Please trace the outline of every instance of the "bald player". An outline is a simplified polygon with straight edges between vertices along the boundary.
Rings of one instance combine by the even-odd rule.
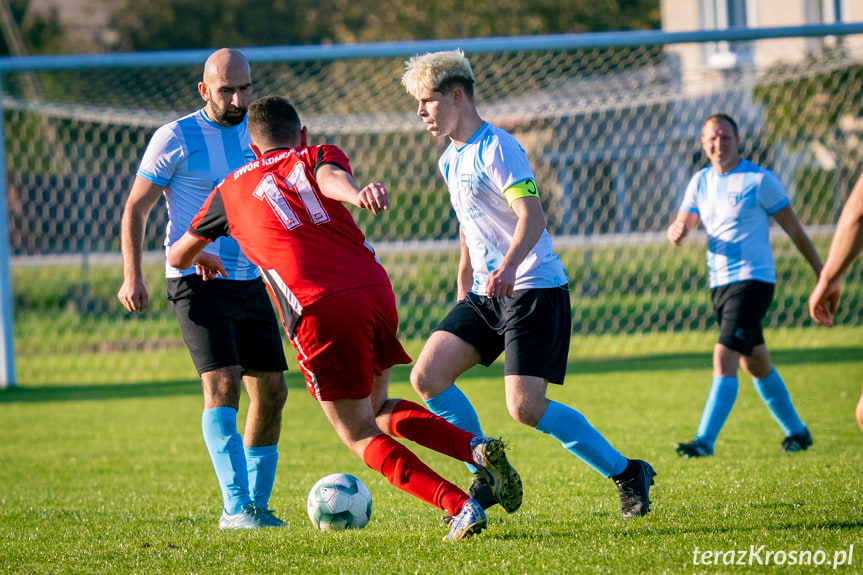
[[[205,283],[193,266],[181,270],[166,263],[167,295],[181,328],[182,335],[201,380],[203,394],[202,433],[222,494],[222,511],[219,521],[219,529],[251,529],[284,525],[268,507],[275,477],[282,410],[288,393],[282,372],[287,369],[279,328],[265,285],[255,265],[243,254],[235,240],[223,236],[206,249],[224,261],[226,276]],[[219,49],[208,57],[197,89],[205,105],[200,110],[159,127],[148,144],[124,208],[121,234],[124,280],[117,297],[129,312],[143,312],[150,302],[142,271],[141,258],[147,218],[161,195],[165,197],[168,219],[164,242],[166,250],[182,235],[214,187],[230,173],[254,159],[245,116],[253,92],[249,61],[237,50]],[[242,437],[236,425],[242,385],[250,398]]]

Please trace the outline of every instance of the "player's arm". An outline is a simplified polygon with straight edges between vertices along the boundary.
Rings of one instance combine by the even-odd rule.
[[[322,194],[327,197],[336,201],[345,202],[360,208],[369,210],[376,215],[383,211],[388,209],[390,204],[387,190],[381,183],[371,183],[361,189],[357,185],[349,172],[333,164],[322,164],[317,168],[315,176]]]
[[[217,255],[203,252],[204,248],[211,243],[208,239],[200,238],[187,231],[182,237],[170,246],[167,260],[170,265],[179,269],[185,269],[195,264],[197,273],[205,280],[213,279],[217,275],[227,276],[223,263]]]
[[[817,251],[794,213],[789,204],[777,212],[773,214],[773,218],[779,223],[792,240],[797,248],[811,266],[816,276],[820,275],[822,268],[822,263]]]
[[[827,260],[821,274],[829,279],[836,279],[842,276],[854,260],[863,250],[863,174],[861,174],[841,213],[831,244]]]
[[[191,222],[188,229],[181,238],[170,245],[167,258],[168,264],[179,269],[185,269],[194,264],[196,268],[196,272],[204,280],[214,279],[218,275],[228,277],[222,261],[217,255],[202,251],[206,246],[220,237],[230,235],[230,229],[225,208],[219,188],[217,186],[210,194]]]
[[[163,192],[163,187],[138,176],[134,181],[122,215],[121,228],[121,246],[124,280],[117,294],[118,299],[128,311],[139,311],[148,308],[148,292],[145,285],[142,269],[142,252],[147,220],[150,212]]]
[[[469,252],[464,234],[460,229],[459,235],[460,253],[458,266],[457,285],[457,301],[464,299],[471,290],[473,283],[473,272],[470,260]]]
[[[671,244],[677,246],[682,245],[688,235],[697,225],[700,217],[696,214],[685,210],[680,210],[677,214],[676,218],[667,231],[667,236]]]
[[[491,297],[508,297],[512,295],[516,279],[517,268],[536,244],[546,227],[546,218],[539,197],[535,195],[521,196],[511,202],[511,207],[518,217],[512,242],[500,265],[489,273],[486,286],[486,293]]]
[[[863,175],[861,175],[844,206],[836,227],[827,258],[815,287],[809,299],[809,312],[812,319],[823,325],[833,326],[832,316],[836,313],[841,294],[841,277],[863,249]]]

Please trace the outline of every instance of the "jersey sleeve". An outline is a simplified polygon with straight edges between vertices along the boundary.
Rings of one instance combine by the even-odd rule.
[[[514,139],[510,142],[503,141],[492,147],[487,153],[487,174],[494,184],[506,198],[509,204],[516,199],[528,196],[538,196],[534,175],[529,163],[527,155],[523,148]]]
[[[698,200],[698,192],[700,183],[704,174],[704,170],[700,170],[691,178],[683,197],[679,210],[691,213],[700,216],[697,200]]]
[[[769,170],[765,170],[758,191],[758,199],[759,203],[770,216],[790,205],[790,200],[785,192],[783,185],[775,174]]]
[[[346,171],[352,176],[353,175],[348,157],[341,149],[333,145],[320,145],[317,149],[314,155],[315,161],[313,168],[313,174],[321,165],[328,164],[332,164]]]
[[[183,149],[178,140],[177,136],[168,124],[156,130],[148,144],[137,172],[138,176],[154,184],[164,187],[170,183],[183,156]]]
[[[222,236],[230,236],[230,230],[224,205],[219,188],[217,186],[208,197],[206,201],[193,219],[187,231],[192,235],[199,238],[208,240],[212,242]]]

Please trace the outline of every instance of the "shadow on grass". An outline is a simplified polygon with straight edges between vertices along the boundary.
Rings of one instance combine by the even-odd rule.
[[[179,380],[180,381],[106,384],[89,384],[37,386],[23,386],[0,390],[0,404],[8,403],[74,401],[197,395],[201,393],[199,380]],[[569,362],[567,371],[568,375],[582,375],[661,370],[665,371],[711,369],[712,349],[701,352],[655,354],[647,356],[619,357],[596,359],[576,359]],[[773,362],[780,367],[804,364],[823,364],[863,360],[863,346],[819,349],[783,349],[771,352]],[[462,378],[476,378],[503,377],[503,364],[499,360],[489,368],[478,366],[468,371]],[[408,382],[411,365],[400,365],[392,369],[391,382]],[[300,372],[294,370],[285,374],[289,389],[304,389],[305,385]]]
[[[21,386],[0,390],[0,405],[8,403],[28,403],[117,399],[130,399],[184,396],[198,396],[202,394],[200,380],[195,380],[170,381],[105,384],[89,384],[30,386]],[[305,389],[305,385],[300,374],[288,373],[285,379],[290,390]]]
[[[592,514],[610,521],[606,533],[610,539],[631,539],[642,542],[649,538],[664,537],[679,538],[683,535],[712,536],[731,534],[743,535],[748,532],[763,533],[765,524],[755,523],[745,525],[740,523],[723,525],[711,524],[707,525],[703,524],[688,526],[670,526],[658,525],[651,517],[622,520],[618,513],[605,512]],[[863,526],[863,520],[845,519],[819,521],[809,520],[798,522],[787,520],[777,520],[769,525],[770,531],[784,531],[795,532],[818,531],[840,532],[847,531],[855,535]],[[572,529],[568,527],[564,529],[546,529],[545,536],[567,541],[572,538]],[[494,534],[495,539],[516,541],[530,539],[525,534],[515,532],[509,533],[500,531]],[[749,542],[743,548],[748,550]]]
[[[569,359],[567,373],[574,376],[583,375],[647,371],[712,370],[712,348],[703,352],[665,353],[625,357],[585,358]],[[820,349],[782,349],[770,352],[773,363],[781,370],[784,366],[837,363],[863,360],[863,347],[836,347]],[[464,377],[486,378],[491,377],[503,377],[504,368],[502,362],[497,362],[489,368],[479,366],[471,369]],[[393,369],[394,377],[397,369]]]

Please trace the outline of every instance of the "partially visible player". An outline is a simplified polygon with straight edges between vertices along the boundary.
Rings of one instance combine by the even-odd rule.
[[[431,411],[476,434],[482,435],[477,413],[454,380],[476,364],[490,366],[501,353],[505,353],[504,383],[506,402],[512,419],[557,439],[565,449],[616,483],[624,519],[645,515],[650,510],[649,490],[656,472],[646,461],[626,459],[576,410],[546,398],[548,383],[563,384],[571,332],[571,317],[567,275],[554,250],[534,177],[525,151],[509,133],[482,120],[474,103],[474,77],[469,61],[460,49],[414,56],[406,64],[401,83],[418,102],[417,114],[432,135],[449,137],[450,143],[438,162],[459,222],[461,249],[456,285],[458,301],[430,335],[411,373],[412,385]],[[478,498],[486,489],[482,475],[475,477],[471,490]]]
[[[459,488],[438,475],[390,435],[405,438],[459,460],[477,465],[496,488],[495,497],[505,507],[516,510],[522,499],[521,479],[507,461],[502,441],[465,432],[413,402],[388,398],[388,383],[391,366],[412,361],[397,339],[398,320],[394,294],[387,274],[342,201],[377,214],[389,208],[389,194],[382,184],[372,183],[361,189],[355,185],[346,155],[334,145],[302,147],[304,129],[295,110],[287,99],[267,96],[249,106],[248,127],[259,159],[236,171],[214,190],[183,236],[170,248],[169,263],[181,267],[198,264],[207,276],[224,271],[218,256],[201,250],[218,237],[233,236],[251,260],[259,266],[277,302],[284,325],[306,379],[307,389],[317,400],[344,444],[371,468],[383,474],[391,484],[453,515],[447,540],[458,540],[484,529],[487,520],[482,507]]]
[[[835,230],[828,255],[816,285],[809,298],[809,313],[811,318],[822,325],[833,326],[833,316],[837,312],[841,294],[841,278],[854,260],[863,250],[863,174],[861,174],[843,208]],[[856,408],[856,420],[863,431],[863,394],[862,392]]]
[[[166,266],[167,292],[195,367],[200,375],[204,400],[201,421],[203,437],[221,489],[223,508],[219,521],[219,529],[251,529],[284,525],[268,508],[276,472],[282,411],[288,393],[282,372],[287,369],[279,328],[264,284],[255,268],[232,238],[224,238],[209,248],[225,261],[225,278],[205,284],[195,273],[195,268]],[[253,158],[244,115],[253,91],[250,64],[241,52],[222,48],[209,55],[197,90],[205,104],[202,109],[158,128],[147,146],[124,209],[121,234],[124,280],[117,297],[129,312],[146,310],[150,298],[143,277],[141,260],[147,217],[159,198],[164,195],[168,217],[164,243],[167,248],[183,234],[215,184]],[[248,392],[249,402],[242,438],[236,426],[242,386]]]
[[[720,113],[709,116],[702,125],[702,147],[711,164],[692,177],[675,220],[667,231],[669,241],[676,246],[681,245],[701,220],[709,240],[707,259],[712,300],[720,332],[714,348],[712,385],[693,442],[676,444],[677,454],[686,457],[712,456],[716,439],[735,402],[738,390],[738,365],[750,375],[757,392],[784,433],[781,450],[785,452],[800,452],[813,444],[811,434],[796,412],[785,384],[770,359],[761,324],[772,301],[776,280],[775,265],[769,235],[770,217],[780,224],[817,275],[821,269],[821,259],[795,215],[781,183],[773,173],[742,158],[739,153],[740,139],[736,122],[729,115]]]

